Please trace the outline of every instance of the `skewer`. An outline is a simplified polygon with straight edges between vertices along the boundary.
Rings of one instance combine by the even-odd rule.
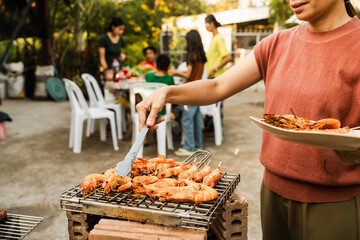
[[[222,162],[221,160],[219,164],[218,163],[218,167],[219,169]]]
[[[291,107],[290,109],[291,111],[296,119],[297,119],[297,117]]]

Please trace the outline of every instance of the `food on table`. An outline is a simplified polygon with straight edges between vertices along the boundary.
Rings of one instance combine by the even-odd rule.
[[[0,210],[0,222],[5,221],[7,218],[7,212],[5,210],[1,209]]]
[[[214,187],[217,181],[219,181],[221,177],[221,170],[219,167],[213,171],[208,175],[204,177],[203,182],[203,184],[210,187]]]
[[[208,165],[199,171],[198,167],[192,163],[188,164],[184,162],[177,162],[173,159],[167,159],[163,156],[159,154],[159,156],[150,160],[139,158],[133,162],[131,173],[132,177],[122,177],[115,174],[115,168],[108,169],[102,174],[89,174],[84,179],[81,188],[84,197],[93,192],[98,191],[99,186],[104,189],[104,194],[108,194],[111,192],[119,192],[131,189],[135,196],[146,194],[151,197],[158,198],[162,201],[168,201],[172,200],[182,202],[203,202],[212,200],[218,196],[218,192],[212,188],[221,177],[221,171],[219,168],[212,172]],[[204,180],[203,184],[199,182]]]
[[[338,119],[330,118],[323,119],[316,121],[312,121],[305,118],[297,117],[298,116],[287,114],[288,115],[263,114],[264,122],[272,125],[278,127],[287,129],[298,130],[313,131],[324,132],[337,133],[344,134],[350,131],[348,126],[341,128],[341,124]]]

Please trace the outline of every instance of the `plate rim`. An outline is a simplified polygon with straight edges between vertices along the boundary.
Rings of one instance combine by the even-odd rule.
[[[263,118],[256,117],[252,116],[249,116],[250,119],[261,124],[263,124],[276,130],[286,132],[297,134],[320,135],[335,136],[352,138],[360,140],[360,135],[358,136],[351,134],[352,133],[359,131],[360,134],[360,130],[350,130],[350,132],[344,134],[327,132],[307,131],[296,130],[288,129],[277,127],[267,123],[265,123]],[[264,131],[267,131],[263,129],[261,129]]]

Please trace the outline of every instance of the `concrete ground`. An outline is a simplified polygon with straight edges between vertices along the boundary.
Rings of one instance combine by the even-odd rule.
[[[125,156],[130,147],[131,141],[119,141],[120,150],[116,152],[113,149],[110,133],[106,142],[100,142],[98,131],[89,138],[83,137],[82,153],[74,154],[68,147],[70,116],[70,102],[59,103],[48,101],[16,100],[3,100],[0,110],[6,112],[13,118],[13,122],[6,122],[8,140],[0,142],[0,208],[12,213],[40,216],[45,219],[25,239],[68,239],[67,220],[65,212],[60,209],[60,194],[81,182],[85,175],[95,172],[100,172],[113,166]],[[222,161],[221,167],[224,172],[241,173],[241,181],[237,188],[247,197],[249,204],[249,221],[248,235],[249,239],[261,239],[260,208],[259,194],[262,177],[263,168],[258,159],[261,145],[262,131],[250,121],[249,116],[261,116],[263,112],[264,93],[248,91],[236,95],[226,100],[224,108],[224,143],[220,146],[215,146],[213,137],[204,137],[204,148],[212,153],[212,161],[210,165],[213,169]],[[149,135],[150,146],[144,149],[144,158],[150,158],[157,155],[154,134]],[[173,157],[178,161],[183,160],[176,156],[169,149],[167,157]],[[174,142],[176,148],[180,146],[180,142]]]

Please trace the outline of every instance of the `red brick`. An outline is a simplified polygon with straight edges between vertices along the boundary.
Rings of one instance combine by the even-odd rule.
[[[67,211],[68,223],[69,239],[72,240],[87,240],[88,238],[89,232],[98,221],[99,221],[100,217],[95,215],[89,215],[84,213],[80,213]]]
[[[223,208],[217,216],[213,223],[210,227],[215,234],[219,239],[237,239],[242,240],[247,239],[247,228],[248,224],[247,220],[248,212],[248,202],[244,195],[237,190],[235,190],[231,197],[227,200],[223,207]]]
[[[89,240],[95,240],[112,239],[116,240],[125,239],[149,239],[166,240],[186,240],[190,239],[199,240],[206,240],[206,232],[199,230],[189,229],[178,227],[167,227],[158,225],[150,224],[142,224],[138,222],[123,221],[119,220],[105,219],[101,219],[100,221],[89,234]],[[138,238],[143,237],[145,238]]]

